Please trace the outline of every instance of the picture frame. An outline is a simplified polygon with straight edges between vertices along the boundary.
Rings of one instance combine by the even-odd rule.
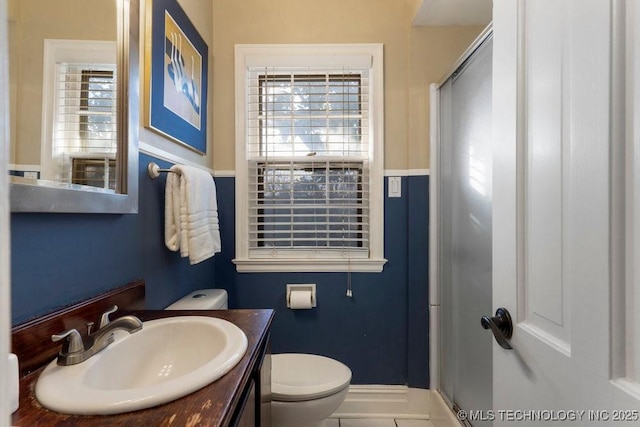
[[[150,8],[147,12],[147,33],[145,63],[145,126],[202,155],[206,154],[207,136],[208,52],[208,46],[182,8],[176,0],[153,0],[149,2]]]

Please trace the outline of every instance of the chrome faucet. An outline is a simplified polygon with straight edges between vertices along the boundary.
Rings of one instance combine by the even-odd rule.
[[[87,323],[88,329],[87,336],[83,338],[75,328],[50,337],[55,342],[66,339],[57,358],[57,365],[66,366],[78,364],[88,359],[110,345],[114,341],[113,332],[117,330],[124,330],[130,333],[134,333],[142,329],[143,325],[141,321],[137,317],[130,315],[120,317],[113,321],[109,321],[109,315],[117,311],[118,307],[115,305],[102,314],[98,330],[92,333],[91,330],[93,322]]]

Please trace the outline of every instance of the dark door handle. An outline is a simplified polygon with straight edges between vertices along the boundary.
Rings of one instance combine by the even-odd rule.
[[[505,308],[498,308],[494,317],[484,316],[481,319],[481,324],[484,329],[491,329],[498,344],[503,348],[508,350],[513,348],[508,341],[511,337],[513,332],[513,326],[510,314]]]

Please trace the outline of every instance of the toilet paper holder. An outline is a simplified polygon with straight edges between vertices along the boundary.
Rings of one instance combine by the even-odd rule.
[[[286,297],[287,307],[291,309],[291,293],[294,291],[310,291],[311,295],[311,307],[317,307],[316,292],[316,284],[286,284]]]

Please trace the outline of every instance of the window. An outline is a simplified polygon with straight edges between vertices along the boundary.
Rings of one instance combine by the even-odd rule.
[[[117,114],[115,42],[63,40],[54,40],[46,39],[45,44],[44,69],[43,124],[42,178],[56,181],[93,186],[115,191],[115,176],[112,166],[115,162],[117,147]]]
[[[90,66],[86,67],[78,67],[81,77],[80,108],[78,112],[80,125],[79,132],[79,137],[86,141],[96,141],[99,148],[114,150],[116,141],[115,135],[116,129],[116,87],[115,70],[104,67]]]
[[[382,148],[382,47],[378,45],[246,46],[236,46],[236,99],[238,104],[236,170],[236,264],[239,271],[381,271],[383,263]]]

